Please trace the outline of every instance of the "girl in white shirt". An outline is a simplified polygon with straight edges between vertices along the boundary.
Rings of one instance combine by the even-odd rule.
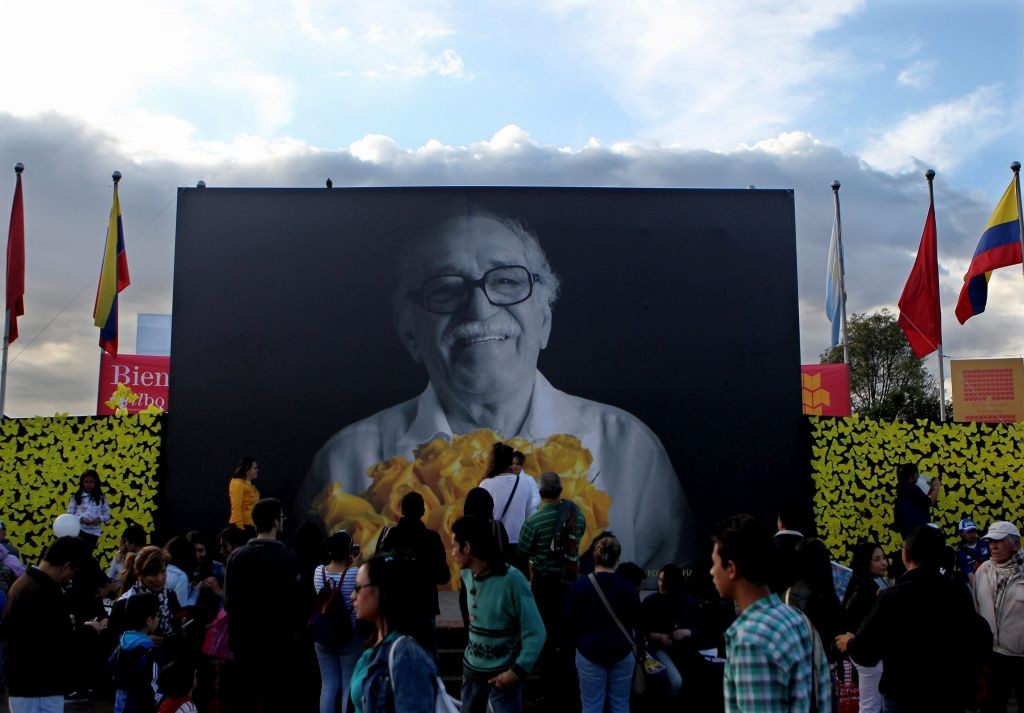
[[[90,469],[81,474],[78,490],[69,501],[67,512],[79,516],[81,527],[79,537],[89,545],[90,551],[94,549],[102,533],[102,524],[110,520],[111,516],[109,506],[103,492],[102,482],[96,470]]]

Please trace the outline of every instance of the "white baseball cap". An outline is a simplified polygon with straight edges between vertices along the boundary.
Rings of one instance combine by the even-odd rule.
[[[1001,540],[1010,535],[1020,538],[1020,532],[1018,528],[1010,522],[1004,521],[998,521],[991,524],[987,533],[985,534],[983,539],[990,540]]]

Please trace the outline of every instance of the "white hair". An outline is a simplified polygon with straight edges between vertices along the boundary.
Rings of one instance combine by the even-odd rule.
[[[536,235],[526,227],[525,221],[498,215],[488,211],[471,209],[464,214],[452,217],[429,231],[415,236],[405,244],[399,253],[396,262],[395,284],[392,300],[393,314],[396,326],[401,324],[401,316],[412,302],[409,297],[409,292],[419,286],[409,284],[415,269],[414,259],[418,248],[436,238],[447,234],[449,225],[458,220],[467,220],[471,218],[483,218],[492,220],[498,223],[521,241],[528,269],[536,275],[535,288],[539,286],[549,307],[553,307],[560,293],[560,279],[553,269]]]

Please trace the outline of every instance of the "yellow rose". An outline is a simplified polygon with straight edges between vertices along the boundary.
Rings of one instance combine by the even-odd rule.
[[[593,457],[590,451],[582,446],[581,442],[577,437],[567,434],[559,434],[550,436],[542,447],[535,452],[537,466],[539,474],[548,471],[557,473],[563,477],[575,475],[581,475],[587,472],[593,461]]]
[[[424,516],[424,522],[428,528],[438,533],[446,547],[451,546],[453,523],[463,515],[463,502],[454,502],[430,509]]]
[[[401,516],[400,504],[403,497],[410,492],[418,492],[424,499],[425,507],[427,511],[440,506],[440,501],[433,491],[413,482],[401,484],[390,492],[387,498],[385,506],[381,509],[380,513],[385,519],[396,523]]]
[[[586,502],[594,511],[595,522],[608,523],[611,499],[607,493],[598,489],[583,476],[567,477],[562,478],[563,491],[561,496],[579,502]]]
[[[413,469],[419,481],[431,488],[439,497],[441,493],[439,483],[443,478],[449,477],[458,471],[461,466],[458,452],[445,439],[437,438],[427,443],[422,444],[414,450],[415,459],[413,463]]]
[[[387,503],[391,493],[399,486],[415,483],[414,465],[398,455],[397,456],[388,460],[373,466],[369,469],[368,474],[374,481],[368,490],[364,493],[364,497],[372,504],[374,509],[380,511]]]
[[[460,460],[463,466],[486,472],[489,467],[494,444],[500,440],[497,434],[489,429],[478,429],[465,434],[454,436],[452,440],[452,446],[458,452]]]
[[[345,492],[338,483],[330,483],[314,500],[312,506],[313,511],[320,516],[329,531],[337,529],[341,522],[350,517],[366,514],[374,514],[374,508],[372,504],[363,498]]]
[[[483,479],[485,471],[481,468],[462,466],[457,472],[439,482],[438,486],[441,503],[461,502],[472,488],[477,487]]]
[[[367,474],[373,482],[370,488],[390,489],[410,465],[408,461],[402,456],[395,456],[372,466],[367,470]]]
[[[337,527],[327,529],[330,534],[343,530],[347,531],[352,537],[353,542],[360,545],[363,558],[368,558],[374,554],[377,541],[383,528],[389,524],[386,518],[374,512],[370,512],[347,518],[341,521]]]

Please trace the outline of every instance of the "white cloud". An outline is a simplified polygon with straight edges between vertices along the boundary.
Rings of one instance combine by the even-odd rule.
[[[816,139],[808,132],[795,131],[791,132],[784,132],[777,137],[759,140],[749,147],[742,143],[740,148],[766,152],[772,154],[783,155],[806,154],[821,146],[821,142]]]
[[[856,74],[861,67],[846,51],[820,42],[819,36],[862,8],[864,0],[838,0],[832,3],[731,0],[712,4],[698,0],[680,0],[676,2],[624,3],[613,0],[564,0],[548,6],[557,23],[573,28],[574,45],[566,51],[582,53],[588,63],[604,70],[606,86],[622,106],[648,125],[650,134],[665,137],[684,146],[729,150],[736,144],[787,130],[805,107],[816,100],[819,80]]]
[[[958,165],[965,156],[1007,131],[1007,118],[1003,108],[1002,86],[994,84],[980,87],[968,95],[909,114],[901,119],[896,125],[869,141],[861,152],[864,159],[874,167],[891,172],[910,170],[919,164],[926,164],[938,170],[948,170]]]
[[[481,145],[497,153],[506,152],[518,151],[526,147],[535,147],[537,145],[530,136],[528,132],[513,124],[509,124],[494,134],[490,141],[481,142]]]
[[[897,81],[901,84],[918,89],[923,88],[930,84],[937,64],[933,61],[918,60],[900,72],[897,77]]]
[[[390,136],[375,134],[368,134],[364,138],[352,143],[349,148],[350,153],[359,160],[374,163],[394,162],[399,150],[397,143]]]
[[[380,80],[403,79],[417,79],[433,74],[444,77],[451,77],[463,79],[472,79],[472,74],[466,72],[462,58],[451,49],[446,49],[438,56],[429,56],[416,58],[411,64],[401,65],[386,64],[380,67],[376,67],[364,70],[362,75],[368,78]]]
[[[335,63],[335,76],[345,77],[357,75],[378,80],[411,80],[433,75],[455,78],[471,78],[460,55],[451,47],[436,47],[439,42],[448,40],[456,33],[447,18],[450,10],[446,3],[426,1],[385,0],[338,3],[324,0],[300,0],[293,3],[295,21],[303,36],[317,44],[322,61]]]

